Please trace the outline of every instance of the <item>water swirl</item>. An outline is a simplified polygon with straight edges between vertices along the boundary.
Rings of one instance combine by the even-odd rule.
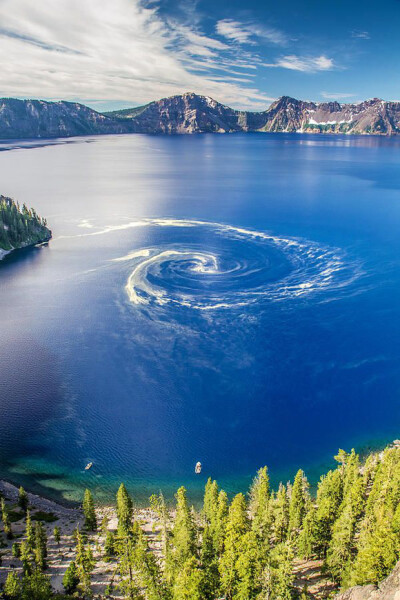
[[[209,222],[165,219],[150,219],[137,222],[135,226],[182,228],[180,232],[154,247],[143,248],[115,260],[134,263],[126,284],[126,292],[131,303],[135,305],[155,304],[159,306],[172,305],[207,310],[240,307],[259,301],[278,301],[308,296],[322,292],[331,293],[348,287],[360,274],[359,266],[349,261],[343,251],[306,240],[274,236],[264,232]]]

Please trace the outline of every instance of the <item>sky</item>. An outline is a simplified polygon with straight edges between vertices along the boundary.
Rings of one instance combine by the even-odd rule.
[[[337,0],[328,3],[323,0],[135,0],[0,0],[0,97],[34,98],[79,101],[101,111],[141,105],[153,100],[189,91],[209,96],[229,106],[250,110],[263,110],[276,98],[287,95],[306,100],[352,102],[374,97],[400,101],[400,0],[371,1]]]

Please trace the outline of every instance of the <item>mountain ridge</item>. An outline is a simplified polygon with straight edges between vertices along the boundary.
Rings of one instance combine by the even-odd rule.
[[[271,104],[266,110],[258,112],[233,109],[209,97],[187,92],[131,108],[101,113],[80,103],[64,101],[24,100],[9,98],[0,98],[0,139],[45,138],[124,133],[171,134],[256,132],[321,133],[392,135],[400,134],[400,102],[386,101],[375,98],[356,103],[340,103],[336,101],[318,102],[300,100],[287,96],[282,96]]]

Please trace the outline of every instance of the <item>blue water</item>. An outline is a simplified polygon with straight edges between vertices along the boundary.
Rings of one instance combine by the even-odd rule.
[[[375,137],[316,136],[292,134],[237,134],[171,137],[109,136],[42,143],[1,143],[0,151],[1,192],[35,207],[49,221],[54,237],[49,245],[12,254],[0,263],[0,476],[61,499],[77,500],[88,485],[100,501],[108,501],[124,479],[139,503],[161,488],[170,499],[177,486],[185,484],[195,502],[208,476],[216,478],[231,493],[246,490],[258,467],[268,464],[274,483],[291,477],[302,466],[314,483],[339,448],[373,448],[400,436],[400,235],[400,140]],[[197,459],[205,466],[200,477],[193,474]],[[95,464],[88,473],[83,470],[89,460]]]

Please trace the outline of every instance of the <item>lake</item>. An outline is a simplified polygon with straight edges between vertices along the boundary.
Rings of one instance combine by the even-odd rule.
[[[215,478],[230,494],[246,490],[258,468],[268,464],[274,485],[293,476],[301,466],[314,484],[339,448],[364,450],[379,447],[400,435],[400,139],[383,137],[286,134],[237,134],[160,137],[136,135],[106,136],[35,142],[0,142],[1,193],[32,206],[47,219],[54,235],[50,245],[16,252],[0,263],[0,475],[45,495],[66,500],[80,500],[84,487],[90,487],[98,501],[108,502],[124,480],[139,504],[161,488],[170,500],[177,486],[184,484],[196,503],[208,476]],[[201,476],[193,473],[198,459],[204,464]],[[94,462],[91,471],[83,470],[87,462]]]

